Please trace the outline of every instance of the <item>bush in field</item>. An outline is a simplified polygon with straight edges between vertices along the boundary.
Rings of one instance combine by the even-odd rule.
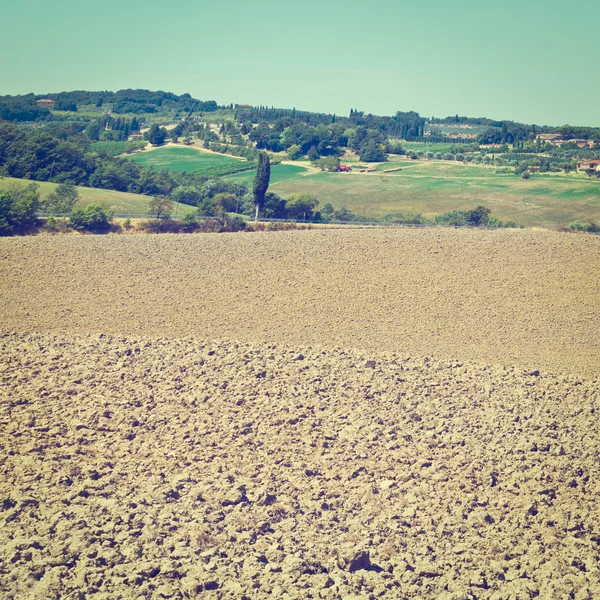
[[[54,233],[67,233],[70,229],[68,222],[67,224],[66,218],[57,219],[53,216],[49,216],[46,220],[42,228],[46,231]]]
[[[26,186],[18,185],[12,185],[7,189],[0,193],[0,235],[3,236],[26,232],[34,227],[36,223],[36,213],[40,205],[40,197],[37,184],[32,183]]]
[[[180,222],[176,220],[161,218],[163,219],[151,219],[141,222],[139,226],[140,230],[147,233],[179,233],[182,226]]]
[[[578,231],[592,233],[596,233],[600,232],[600,226],[594,222],[586,222],[576,221],[568,224],[568,229],[572,231]]]
[[[181,227],[184,232],[189,233],[199,230],[199,224],[196,215],[189,213],[183,218]]]
[[[222,232],[235,232],[244,231],[247,225],[245,221],[240,217],[236,215],[235,217],[229,218],[224,219],[223,225],[221,231]]]
[[[105,232],[109,230],[112,219],[112,212],[97,204],[90,204],[84,208],[73,211],[68,221],[72,227],[80,231],[101,232]]]

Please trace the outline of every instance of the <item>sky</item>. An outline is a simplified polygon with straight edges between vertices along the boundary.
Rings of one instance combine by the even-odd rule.
[[[430,118],[457,114],[548,125],[566,124],[600,126],[600,78],[598,42],[598,5],[590,0],[582,0],[572,5],[554,0],[503,0],[494,4],[480,0],[415,1],[383,0],[373,4],[323,0],[306,0],[301,3],[267,0],[224,1],[180,0],[172,4],[150,0],[105,0],[99,4],[70,0],[22,0],[1,8],[3,31],[0,41],[0,94],[44,93],[75,90],[112,90],[138,88],[186,93],[202,100],[215,100],[220,104],[247,103],[347,115],[351,108],[382,116],[412,110]]]

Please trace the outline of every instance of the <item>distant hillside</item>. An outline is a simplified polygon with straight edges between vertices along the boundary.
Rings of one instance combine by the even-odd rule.
[[[149,204],[151,197],[145,195],[94,188],[78,187],[78,191],[80,195],[78,206],[82,207],[91,204],[99,204],[111,209],[116,214],[128,214],[133,215],[140,214],[147,214]],[[26,180],[8,177],[2,178],[0,177],[0,190],[5,189],[11,185],[16,184],[28,184],[33,182]],[[52,192],[58,184],[47,182],[36,182],[39,186],[39,190],[42,197],[46,196]],[[193,212],[194,208],[180,203],[179,208],[179,214],[183,215]]]

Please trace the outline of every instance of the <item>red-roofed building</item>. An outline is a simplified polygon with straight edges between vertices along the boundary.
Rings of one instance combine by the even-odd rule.
[[[49,110],[52,110],[55,104],[55,101],[50,99],[41,99],[36,102],[39,108],[45,108]]]

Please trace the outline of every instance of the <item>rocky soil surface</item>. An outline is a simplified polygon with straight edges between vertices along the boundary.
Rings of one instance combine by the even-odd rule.
[[[600,442],[599,320],[600,240],[586,236],[523,232],[426,231],[295,232],[276,234],[0,239],[0,598],[362,598],[459,599],[600,598]]]

